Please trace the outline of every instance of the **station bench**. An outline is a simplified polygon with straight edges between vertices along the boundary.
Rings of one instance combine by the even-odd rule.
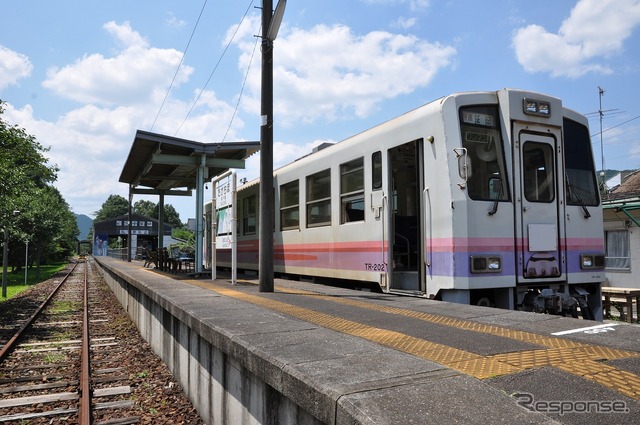
[[[620,314],[620,319],[625,320],[629,323],[633,323],[633,307],[634,301],[636,306],[636,322],[640,322],[638,315],[638,306],[640,306],[640,289],[634,288],[602,287],[603,305],[604,314],[605,318],[611,318],[611,307],[614,307]]]

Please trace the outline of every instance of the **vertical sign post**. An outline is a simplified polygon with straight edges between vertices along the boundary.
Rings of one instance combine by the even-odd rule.
[[[212,206],[212,279],[216,279],[217,255],[217,250],[222,249],[231,250],[231,254],[232,284],[236,284],[237,278],[237,226],[236,185],[237,175],[232,172],[228,172],[212,180],[214,195]]]

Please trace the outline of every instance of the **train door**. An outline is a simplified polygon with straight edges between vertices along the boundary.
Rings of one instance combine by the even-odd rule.
[[[424,240],[422,230],[421,209],[422,203],[423,181],[422,140],[416,140],[411,142],[391,148],[388,152],[389,164],[389,217],[388,229],[390,229],[389,236],[389,288],[393,291],[401,291],[406,293],[421,294],[425,293],[424,280]]]
[[[560,136],[558,131],[532,132],[527,127],[515,124],[514,129],[518,142],[514,144],[514,163],[520,186],[515,188],[519,201],[519,211],[516,211],[516,236],[519,246],[518,252],[519,256],[518,261],[519,266],[518,283],[524,284],[560,281],[565,277],[563,248],[561,235],[565,231],[560,212],[563,186],[557,182],[563,174],[558,172],[562,163],[559,158],[558,147]]]

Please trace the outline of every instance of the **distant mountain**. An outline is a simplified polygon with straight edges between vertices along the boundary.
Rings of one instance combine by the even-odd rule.
[[[605,172],[605,180],[607,180],[615,176],[620,173],[627,174],[634,170],[622,170],[610,169],[606,169]],[[598,177],[601,179],[602,174],[602,170],[598,170],[597,173]]]
[[[620,174],[620,178],[616,180],[618,185],[625,180],[629,175],[633,173],[638,170],[629,169],[623,170],[609,169],[604,170],[604,180],[609,186],[611,183],[611,179],[612,179]],[[602,170],[598,170],[597,173],[598,178],[598,182],[601,182],[603,177],[602,178],[603,173]],[[610,190],[613,187],[609,187]]]
[[[78,227],[80,231],[80,235],[78,237],[80,241],[86,239],[93,224],[93,220],[89,217],[85,215],[81,214],[76,214],[76,219]]]

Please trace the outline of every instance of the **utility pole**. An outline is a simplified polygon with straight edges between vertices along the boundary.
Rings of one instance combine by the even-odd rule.
[[[274,288],[273,237],[275,208],[274,204],[273,173],[273,42],[277,35],[286,4],[286,0],[280,0],[274,14],[272,0],[263,0],[262,9],[262,42],[261,46],[262,54],[261,110],[260,153],[260,190],[259,223],[259,292],[273,292]]]
[[[266,37],[272,18],[272,0],[263,0],[262,19],[262,42],[261,46],[262,54],[261,110],[261,127],[260,136],[261,140],[260,153],[260,191],[259,224],[259,292],[273,292],[274,288],[273,253],[273,220],[274,210],[273,187],[273,49],[273,42]]]
[[[598,114],[599,112],[600,135],[601,161],[601,173],[602,177],[601,188],[602,193],[604,194],[605,188],[605,184],[606,174],[603,144],[603,117],[604,113],[602,109],[602,97],[606,91],[598,85],[599,97],[599,107]]]

